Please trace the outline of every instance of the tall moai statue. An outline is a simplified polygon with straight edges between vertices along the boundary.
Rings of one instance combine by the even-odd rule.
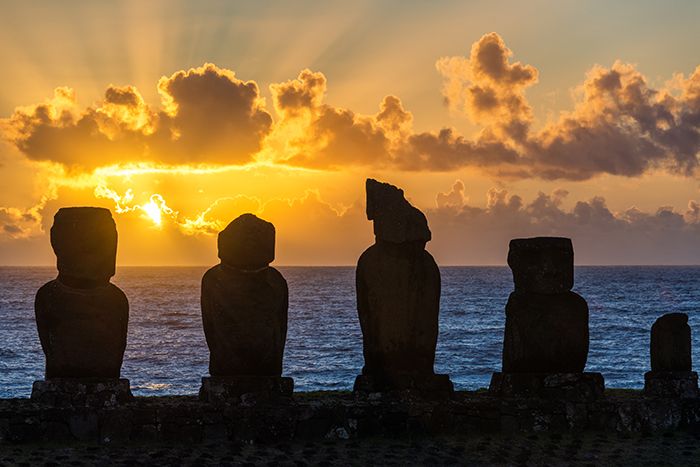
[[[652,326],[651,330],[650,349],[651,371],[645,373],[645,382],[644,393],[651,396],[683,398],[694,398],[700,396],[698,388],[698,377],[696,372],[692,371],[691,336],[691,330],[688,324],[688,316],[683,313],[668,313],[657,319]]]
[[[287,283],[279,271],[269,265],[275,258],[275,230],[274,225],[251,214],[243,214],[231,222],[218,236],[218,253],[221,263],[208,270],[202,278],[201,291],[201,303],[204,332],[210,351],[209,378],[203,378],[200,393],[201,398],[212,402],[236,401],[246,394],[253,394],[257,397],[291,396],[293,389],[293,378],[282,378],[282,365],[287,329],[288,295]]]
[[[405,199],[402,189],[369,178],[366,182],[367,218],[374,223],[375,243],[359,257],[356,274],[357,307],[363,338],[364,366],[355,383],[355,393],[385,392],[409,390],[428,396],[449,396],[453,389],[448,375],[436,375],[433,368],[438,334],[438,321],[440,294],[440,272],[432,256],[425,249],[425,245],[432,238],[425,215]]]
[[[571,239],[556,237],[537,237],[511,240],[507,261],[513,273],[515,291],[510,294],[506,307],[506,317],[502,361],[502,373],[494,373],[490,388],[491,392],[502,395],[531,395],[580,398],[594,398],[602,395],[604,387],[602,376],[598,373],[584,373],[589,348],[588,307],[584,298],[571,291],[574,280],[574,254]]]
[[[35,311],[38,334],[46,358],[45,381],[36,381],[33,386],[32,399],[58,404],[68,403],[105,405],[131,398],[128,379],[120,379],[120,371],[126,346],[129,309],[126,295],[109,280],[115,273],[117,234],[115,223],[108,209],[92,207],[71,207],[58,209],[50,232],[51,244],[57,258],[58,277],[40,288],[35,298]]]

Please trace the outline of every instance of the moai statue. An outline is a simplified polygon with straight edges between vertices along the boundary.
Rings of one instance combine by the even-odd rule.
[[[597,373],[583,373],[588,354],[589,340],[587,303],[582,297],[572,291],[574,274],[573,247],[570,239],[555,237],[537,237],[525,239],[515,239],[510,242],[508,264],[512,270],[515,289],[510,295],[506,307],[506,318],[502,362],[502,373],[494,373],[491,384],[491,391],[503,395],[532,394],[536,395],[593,398],[603,394],[603,377]]]
[[[688,324],[688,316],[683,313],[668,313],[657,319],[651,329],[650,355],[651,359],[651,370],[645,374],[645,394],[652,396],[684,398],[694,398],[699,396],[697,372],[692,371],[691,340],[691,330]]]
[[[56,214],[50,235],[52,246],[57,257],[58,277],[40,288],[35,298],[35,312],[39,338],[46,358],[45,381],[34,382],[32,399],[57,404],[69,403],[103,405],[126,400],[131,397],[128,380],[119,378],[127,337],[129,310],[126,295],[109,280],[115,273],[117,234],[115,224],[108,209],[91,207],[60,208]]]
[[[367,218],[374,222],[375,244],[369,247],[359,258],[356,273],[357,307],[363,338],[364,366],[355,383],[355,393],[381,392],[410,390],[428,396],[449,396],[453,390],[448,375],[435,375],[433,370],[437,340],[440,291],[440,272],[432,256],[424,249],[431,236],[425,216],[405,199],[402,189],[369,178],[366,182]]]
[[[291,396],[293,389],[293,379],[281,377],[283,356],[287,329],[288,291],[287,284],[281,273],[268,264],[274,260],[275,246],[275,229],[273,225],[251,214],[243,214],[231,222],[218,236],[218,253],[221,263],[208,270],[202,278],[201,295],[202,316],[205,335],[210,351],[209,379],[204,377],[200,397],[211,402],[234,401],[246,394],[253,394],[259,398],[282,395]]]

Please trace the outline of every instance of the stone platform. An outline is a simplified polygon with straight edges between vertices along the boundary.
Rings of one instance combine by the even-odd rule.
[[[288,377],[256,376],[240,376],[238,377],[203,377],[199,394],[200,400],[211,403],[252,403],[263,400],[273,400],[279,398],[292,398],[294,383],[293,379]]]
[[[73,378],[53,378],[46,380],[38,380],[33,383],[31,398],[32,401],[57,407],[113,407],[130,401],[133,397],[131,393],[129,379]]]
[[[277,443],[285,441],[326,441],[336,439],[364,439],[368,437],[405,437],[421,440],[429,436],[468,436],[505,435],[509,433],[528,433],[597,432],[608,438],[610,433],[647,433],[680,430],[700,433],[700,400],[651,397],[635,390],[606,390],[602,397],[594,401],[579,402],[556,399],[494,397],[484,390],[475,392],[456,392],[447,400],[403,399],[359,399],[350,392],[295,393],[292,398],[281,398],[250,404],[234,404],[216,405],[201,401],[195,396],[135,397],[129,402],[114,407],[58,407],[28,399],[0,399],[0,445],[24,443],[59,443],[64,446],[75,442],[118,445],[173,443],[180,445],[242,443]]]
[[[398,375],[386,380],[380,380],[368,375],[358,375],[355,381],[353,390],[355,394],[361,397],[376,397],[372,395],[394,397],[414,397],[428,399],[448,399],[454,392],[453,385],[449,378],[449,375],[441,374],[418,376]]]
[[[696,398],[700,397],[700,392],[698,389],[698,376],[696,372],[692,371],[676,371],[670,372],[650,371],[645,374],[645,384],[644,391],[646,395],[657,397],[684,398]]]
[[[604,380],[602,374],[593,372],[579,373],[503,373],[497,372],[492,375],[489,391],[493,395],[503,397],[539,397],[549,399],[561,399],[573,401],[593,401],[601,397],[604,392]]]

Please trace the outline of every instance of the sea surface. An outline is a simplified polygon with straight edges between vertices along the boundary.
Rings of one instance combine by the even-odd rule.
[[[590,310],[590,347],[587,371],[602,371],[608,388],[642,388],[644,374],[649,368],[649,330],[656,317],[669,312],[687,312],[693,331],[693,361],[700,362],[700,267],[584,267],[576,267],[575,290],[587,300]],[[207,376],[208,350],[202,330],[199,300],[200,281],[205,267],[121,267],[112,281],[127,294],[130,304],[130,323],[122,376],[129,379],[135,395],[197,394],[202,376]],[[329,390],[349,390],[363,363],[361,334],[355,306],[354,267],[279,267],[290,289],[287,343],[284,358],[284,375],[294,377],[296,391]],[[471,390],[488,386],[491,373],[500,369],[505,305],[512,288],[512,277],[508,267],[445,267],[441,269],[442,287],[439,337],[435,371],[450,374],[456,388]],[[0,267],[0,397],[29,397],[33,381],[43,377],[44,358],[37,335],[33,307],[34,294],[41,285],[55,277],[55,268]]]

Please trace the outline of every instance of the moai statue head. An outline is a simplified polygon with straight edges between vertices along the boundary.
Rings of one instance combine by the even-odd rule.
[[[223,230],[218,234],[218,256],[223,264],[245,270],[253,270],[266,267],[274,260],[275,252],[275,228],[273,224],[261,219],[249,212],[236,218]]]
[[[115,273],[117,241],[117,233],[115,223],[108,209],[93,207],[70,207],[59,209],[54,218],[54,223],[50,231],[51,244],[57,257],[57,268],[59,272],[59,280],[72,286],[81,287],[88,287],[95,285],[106,284]]]
[[[387,183],[379,182],[373,179],[366,179],[366,212],[368,220],[373,220],[374,233],[377,240],[395,243],[420,242],[424,244],[432,239],[425,215],[421,211],[414,207],[405,199],[403,190]]]
[[[516,291],[531,292],[545,294],[555,294],[569,291],[573,287],[574,271],[574,256],[572,243],[569,238],[555,237],[537,237],[533,238],[511,239],[508,257],[508,264],[512,271]]]
[[[670,313],[662,316],[656,320],[651,329],[651,341],[650,345],[651,369],[655,372],[690,372],[692,367],[691,344],[691,330],[688,324],[688,316],[683,313]]]

